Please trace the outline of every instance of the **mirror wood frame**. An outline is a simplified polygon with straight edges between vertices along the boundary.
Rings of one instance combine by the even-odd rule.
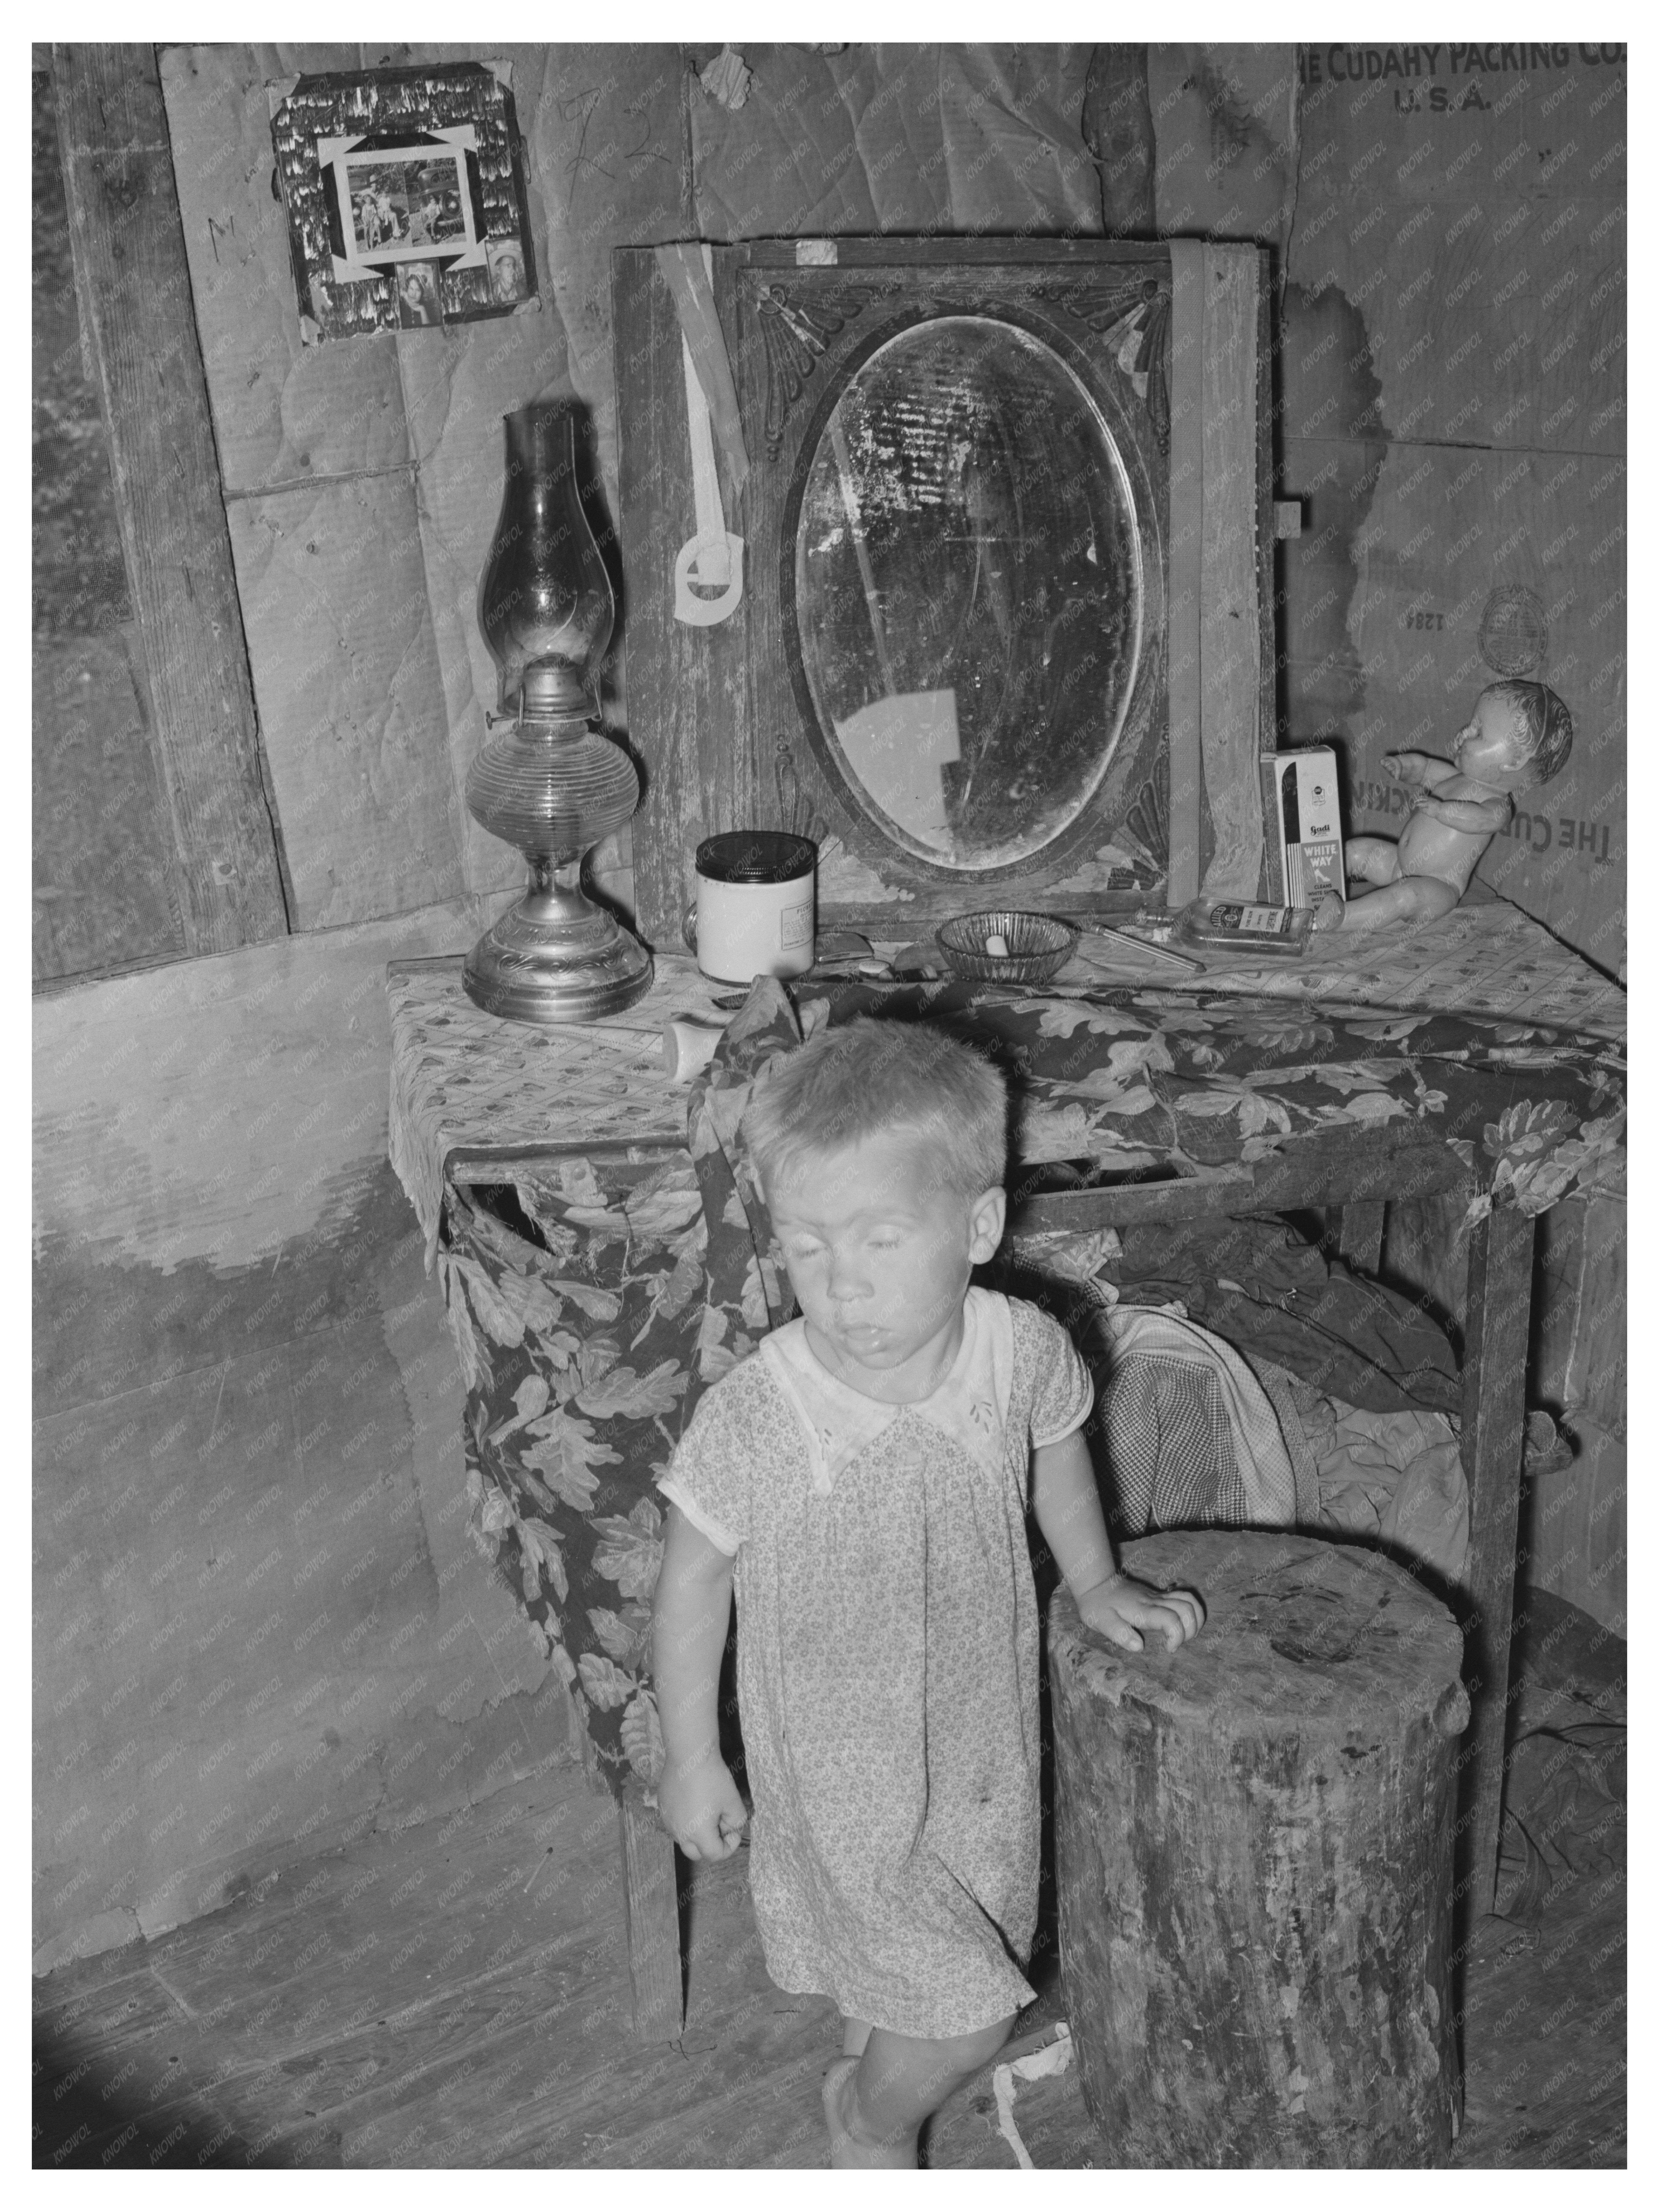
[[[1256,247],[1193,241],[960,239],[758,240],[712,249],[713,285],[750,468],[738,492],[716,442],[724,520],[745,540],[743,596],[727,620],[702,628],[674,617],[674,559],[696,531],[679,320],[652,247],[617,248],[612,264],[629,736],[643,769],[645,795],[633,826],[637,923],[648,942],[677,948],[692,892],[694,850],[702,837],[737,827],[783,828],[810,810],[813,835],[840,841],[819,873],[819,930],[848,927],[887,941],[925,934],[953,913],[997,903],[1085,917],[1182,904],[1202,889],[1273,897],[1279,887],[1273,840],[1263,834],[1274,727],[1271,417],[1267,255]],[[889,841],[827,771],[792,620],[794,514],[818,437],[849,376],[899,331],[927,319],[963,314],[997,317],[1032,332],[1076,374],[1099,405],[1137,491],[1147,616],[1130,714],[1109,769],[1074,823],[1040,853],[1005,868],[969,872],[939,866]],[[1151,283],[1168,301],[1164,440],[1152,392],[1139,394],[1115,357],[1125,312]],[[1133,873],[1094,858],[1115,836],[1141,864]]]

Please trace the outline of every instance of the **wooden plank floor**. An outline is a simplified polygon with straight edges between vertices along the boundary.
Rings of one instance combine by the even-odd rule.
[[[674,2045],[643,2046],[632,2036],[616,1812],[566,1759],[447,1820],[379,1835],[284,1875],[231,1908],[157,1939],[61,1969],[35,1984],[33,2162],[37,2167],[813,2167],[825,2160],[819,2084],[839,2042],[830,2001],[781,1993],[766,1978],[747,1895],[745,1853],[696,1874],[691,1894],[686,2027]],[[1489,1916],[1474,1922],[1461,1966],[1467,2109],[1457,2166],[1619,2166],[1625,2160],[1625,1854],[1622,1801],[1609,1802],[1586,1849],[1571,1840],[1528,1927]],[[1018,2087],[1014,2119],[1036,2166],[1114,2165],[1082,2107],[1076,2069]],[[930,2165],[1013,2170],[986,2069],[934,2121]],[[1051,1962],[1005,2059],[1054,2040],[1064,2000]]]

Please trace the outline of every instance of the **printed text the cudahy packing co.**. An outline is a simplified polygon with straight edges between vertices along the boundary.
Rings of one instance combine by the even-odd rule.
[[[1469,81],[1508,72],[1564,71],[1577,68],[1625,67],[1627,50],[1623,41],[1601,44],[1442,44],[1304,46],[1298,49],[1298,72],[1303,84],[1379,82],[1391,78],[1431,86],[1435,80],[1446,97],[1442,106],[1454,104],[1447,80]]]
[[[1584,855],[1599,865],[1613,859],[1610,824],[1566,815],[1556,817],[1518,807],[1498,836],[1520,841],[1536,853],[1555,848]],[[1356,811],[1373,815],[1404,815],[1411,811],[1411,793],[1397,783],[1366,779],[1357,783],[1352,794]]]

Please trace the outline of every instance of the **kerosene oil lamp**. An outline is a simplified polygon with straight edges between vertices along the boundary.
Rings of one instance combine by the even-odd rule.
[[[480,585],[479,627],[499,669],[497,715],[465,783],[467,809],[487,830],[523,853],[531,871],[526,893],[476,943],[464,967],[464,988],[480,1007],[509,1019],[544,1025],[587,1022],[626,1008],[650,987],[653,963],[644,946],[580,889],[583,856],[632,817],[641,796],[637,774],[625,753],[597,729],[599,672],[616,617],[609,576],[581,506],[576,479],[574,410],[566,404],[535,403],[506,416],[506,492]]]

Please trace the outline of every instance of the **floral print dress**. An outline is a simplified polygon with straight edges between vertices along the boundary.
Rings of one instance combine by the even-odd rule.
[[[1090,1375],[1062,1328],[1036,1306],[975,1287],[967,1293],[963,1344],[950,1372],[927,1401],[892,1407],[860,1395],[819,1364],[798,1319],[778,1331],[703,1396],[660,1486],[665,1496],[736,1563],[739,1709],[754,1801],[750,1873],[756,1917],[772,1980],[792,1992],[828,1992],[844,2014],[908,2036],[939,2038],[974,2032],[1013,2013],[1034,1996],[1020,1969],[1036,1929],[1039,1856],[1038,1625],[1025,1522],[1031,1446],[1058,1441],[1087,1419],[1093,1396]]]

